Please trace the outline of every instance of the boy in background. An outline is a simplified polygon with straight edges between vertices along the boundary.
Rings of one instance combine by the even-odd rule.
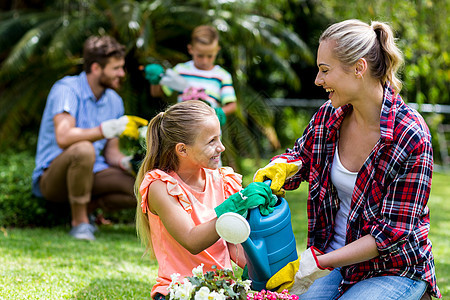
[[[223,125],[226,119],[226,115],[230,115],[236,111],[237,107],[235,91],[233,87],[231,74],[220,66],[215,64],[215,60],[220,49],[218,32],[214,27],[207,25],[202,25],[194,28],[191,37],[191,42],[187,46],[189,54],[192,56],[192,60],[182,63],[177,64],[173,69],[168,69],[163,76],[160,75],[164,72],[160,66],[159,70],[154,68],[149,68],[150,65],[146,66],[146,78],[151,82],[151,95],[154,97],[170,96],[174,90],[179,92],[178,99],[179,102],[183,101],[183,94],[195,94],[200,90],[204,90],[205,97],[198,100],[203,100],[207,102],[215,109],[221,123]]]

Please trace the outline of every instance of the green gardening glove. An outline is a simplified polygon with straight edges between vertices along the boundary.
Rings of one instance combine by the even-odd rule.
[[[159,84],[160,81],[165,72],[163,67],[161,65],[157,64],[147,64],[144,69],[145,74],[145,78],[151,83],[149,84],[155,85]]]
[[[222,128],[225,124],[227,119],[226,115],[221,107],[216,107],[215,109],[214,107],[217,116],[219,120],[220,125]]]
[[[271,189],[267,184],[260,182],[252,182],[248,187],[232,195],[228,198],[221,204],[216,207],[215,210],[217,217],[218,217],[225,213],[230,212],[234,212],[239,214],[243,216],[246,216],[248,209],[254,208],[259,206],[262,215],[267,215],[272,212],[277,201],[277,197],[273,195]]]

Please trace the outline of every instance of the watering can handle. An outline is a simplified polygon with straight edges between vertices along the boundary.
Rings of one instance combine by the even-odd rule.
[[[262,278],[267,279],[271,277],[271,270],[266,247],[264,243],[260,237],[253,237],[257,239],[253,240],[250,236],[242,244],[242,245],[246,253],[246,257],[252,261],[248,263],[249,267],[249,275],[261,279]],[[262,217],[260,213],[259,208],[253,208],[248,211],[250,223],[253,217],[260,218]],[[264,183],[270,186],[271,180],[269,179],[264,181]]]

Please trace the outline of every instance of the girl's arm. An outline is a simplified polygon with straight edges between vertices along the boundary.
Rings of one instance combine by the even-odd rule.
[[[227,243],[227,244],[231,259],[236,263],[239,267],[244,268],[246,264],[246,258],[244,252],[244,250],[241,244],[237,244]]]
[[[333,268],[351,265],[354,264],[369,260],[379,255],[374,236],[367,235],[343,247],[331,252],[322,255],[318,255],[317,258],[319,264],[322,268],[333,267]]]
[[[179,204],[176,198],[167,193],[166,183],[160,181],[156,181],[150,185],[148,195],[148,201],[150,212],[159,216],[163,224],[171,236],[186,249],[191,253],[195,255],[206,249],[215,243],[220,238],[215,229],[215,225],[217,218],[202,224],[196,225],[194,223],[187,213]]]

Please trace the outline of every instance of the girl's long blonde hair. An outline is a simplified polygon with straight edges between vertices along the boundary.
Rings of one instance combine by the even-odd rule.
[[[151,233],[147,214],[142,212],[141,204],[142,198],[139,190],[146,173],[151,170],[155,169],[159,169],[166,172],[177,171],[179,162],[175,152],[175,144],[182,143],[189,145],[193,143],[199,131],[201,122],[211,116],[215,116],[215,111],[209,106],[201,101],[193,100],[178,103],[168,108],[165,112],[161,112],[152,119],[149,123],[147,131],[147,148],[146,153],[137,175],[134,189],[137,201],[136,218],[136,228],[138,236],[143,244],[152,256],[153,254],[151,239]]]

